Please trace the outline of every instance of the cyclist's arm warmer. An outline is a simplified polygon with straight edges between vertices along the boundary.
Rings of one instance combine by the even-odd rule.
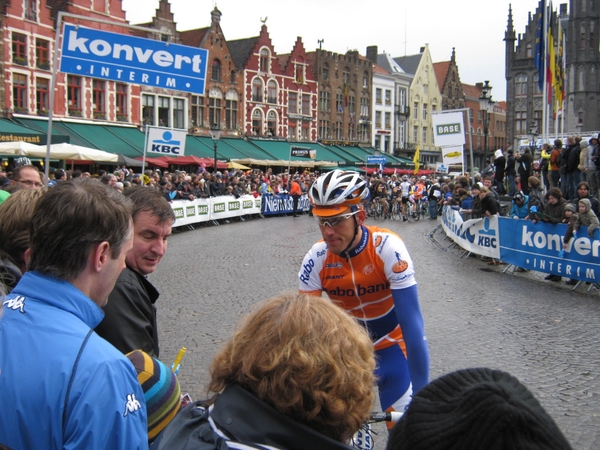
[[[404,289],[393,289],[392,293],[394,300],[396,315],[402,330],[407,352],[407,361],[413,389],[413,395],[417,392],[429,382],[429,369],[430,367],[428,346],[424,330],[424,324],[422,315],[419,304],[417,286],[416,284]]]

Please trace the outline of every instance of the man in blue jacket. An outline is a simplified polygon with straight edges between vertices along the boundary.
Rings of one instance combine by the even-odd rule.
[[[102,309],[119,275],[125,266],[125,255],[132,246],[132,222],[129,201],[116,191],[94,180],[61,183],[42,196],[36,206],[30,226],[30,247],[26,254],[28,270],[14,289],[4,300],[0,328],[0,443],[15,449],[147,449],[147,417],[144,396],[135,371],[128,359],[92,330],[103,318]]]

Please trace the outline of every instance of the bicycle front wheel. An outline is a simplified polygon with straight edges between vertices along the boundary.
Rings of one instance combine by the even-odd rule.
[[[393,203],[392,208],[392,213],[391,211],[392,219],[395,220],[399,220],[400,218],[400,208],[398,203],[397,201]]]

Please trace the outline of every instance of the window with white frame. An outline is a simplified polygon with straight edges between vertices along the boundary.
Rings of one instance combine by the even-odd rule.
[[[311,116],[310,99],[311,98],[310,94],[302,94],[302,106],[301,104],[302,110],[302,115],[307,116]]]
[[[78,76],[72,75],[67,75],[67,89],[68,111],[69,115],[80,117],[82,116],[82,87],[81,89],[82,78]]]
[[[142,94],[142,113],[143,121],[144,125],[155,125],[155,104],[156,100],[154,95]]]
[[[288,114],[297,114],[298,110],[298,93],[296,92],[289,92],[288,95]]]
[[[277,102],[277,83],[273,80],[269,80],[267,87],[267,102],[272,104],[276,104]]]
[[[158,96],[158,122],[159,126],[164,127],[171,127],[170,114],[171,99],[169,97]]]
[[[255,135],[262,135],[263,120],[263,116],[261,110],[257,109],[256,108],[253,112],[252,117],[252,133]]]
[[[370,115],[369,112],[370,110],[369,105],[369,101],[368,97],[361,97],[360,104],[360,115],[363,117],[367,117]]]
[[[92,82],[92,94],[93,112],[94,118],[102,119],[106,119],[106,81],[102,80],[94,79]]]
[[[270,136],[277,136],[277,116],[275,112],[276,111],[269,111],[267,115],[267,134]]]
[[[212,88],[209,93],[209,106],[208,104],[209,123],[211,127],[215,126],[221,129],[221,115],[222,103],[223,95],[221,90],[216,88]]]
[[[191,126],[196,127],[202,127],[204,124],[204,97],[196,95],[191,95]]]
[[[157,125],[163,127],[170,127],[183,129],[187,128],[186,119],[187,104],[186,100],[180,97],[171,97],[146,93],[142,93],[142,116],[144,125]],[[202,97],[196,96],[192,96],[192,124],[195,126],[200,126],[202,121],[203,114],[202,110]]]
[[[227,92],[226,97],[226,115],[225,119],[227,124],[225,124],[227,129],[237,129],[238,123],[237,125],[238,105],[239,97],[237,91],[232,89]]]
[[[173,98],[173,128],[183,129],[187,127],[185,127],[185,100],[180,98]]]

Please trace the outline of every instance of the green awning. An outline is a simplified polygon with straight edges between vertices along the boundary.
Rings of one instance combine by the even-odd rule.
[[[131,126],[124,126],[94,123],[86,123],[70,122],[59,120],[53,120],[53,143],[64,142],[68,142],[72,144],[100,150],[133,158],[139,157],[143,155],[144,135],[137,127]],[[40,131],[46,134],[48,125],[48,120],[25,118],[18,118],[18,121],[31,129]],[[58,140],[60,135],[62,139]]]
[[[11,120],[5,119],[0,119],[0,142],[10,142],[21,141],[33,144],[40,145],[46,142],[45,133],[38,132],[17,124]]]
[[[245,155],[244,158],[261,159],[266,159],[271,160],[276,159],[274,155],[265,150],[260,147],[259,142],[251,140],[237,139],[229,139],[225,138],[227,139],[222,139],[225,143]]]
[[[95,148],[106,151],[111,153],[118,154],[130,157],[137,157],[142,155],[143,147],[137,148],[119,137],[116,133],[111,131],[121,127],[115,126],[95,124],[82,124],[78,123],[62,122],[62,125],[71,132],[71,136],[76,136],[79,138],[84,139],[90,143],[87,147]]]
[[[195,136],[187,135],[186,139],[185,156],[195,156],[201,158],[214,158],[214,151],[211,147],[207,147],[204,143]]]
[[[136,153],[135,156],[129,155],[131,157],[137,157],[142,156],[145,142],[145,137],[144,132],[140,131],[137,127],[113,126],[105,126],[109,131],[117,136],[126,143],[134,149]]]
[[[219,160],[245,159],[249,156],[244,152],[239,150],[237,147],[242,139],[221,139],[217,141],[217,156]],[[204,137],[196,136],[194,137],[209,149],[209,157],[213,157],[214,153],[214,141],[209,137]],[[264,154],[263,154],[257,159],[266,159]]]
[[[285,161],[290,160],[290,148],[293,146],[308,148],[316,150],[316,159],[313,161],[322,161],[345,162],[345,160],[337,154],[318,144],[305,142],[293,143],[285,141],[252,140],[252,143],[259,147],[267,153],[273,156],[270,158]],[[313,160],[300,157],[292,156],[291,161],[305,162]]]
[[[13,118],[13,120],[3,119],[2,122],[5,122],[1,126],[0,131],[5,127],[10,127],[16,135],[17,134],[16,130],[21,130],[22,133],[34,136],[41,136],[39,142],[32,140],[25,140],[27,142],[39,145],[44,145],[48,143],[46,138],[48,125],[48,120],[39,120],[31,119]],[[69,137],[69,133],[65,133],[53,128],[51,144],[52,143],[70,142]],[[17,140],[22,140],[24,139],[14,139]],[[6,140],[3,142],[10,142]]]

